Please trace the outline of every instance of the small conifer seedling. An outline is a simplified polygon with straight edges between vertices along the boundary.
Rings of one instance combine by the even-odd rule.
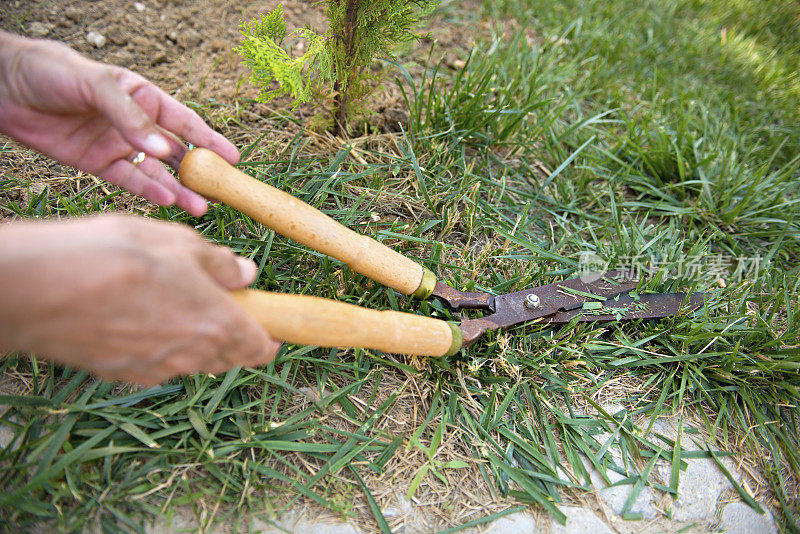
[[[259,101],[266,102],[279,95],[290,95],[296,106],[317,97],[326,106],[325,123],[336,133],[347,133],[348,117],[365,115],[369,112],[366,101],[379,80],[369,67],[379,55],[392,57],[400,44],[419,38],[416,28],[421,18],[439,4],[441,0],[321,0],[329,25],[329,30],[322,35],[307,27],[288,33],[281,4],[271,12],[260,15],[251,21],[240,21],[240,31],[243,37],[241,44],[234,48],[251,72],[250,80],[260,88]],[[291,44],[303,39],[306,44],[305,52],[298,56],[292,54]]]

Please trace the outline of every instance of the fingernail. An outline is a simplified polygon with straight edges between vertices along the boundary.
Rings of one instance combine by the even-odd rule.
[[[168,155],[171,151],[170,145],[164,137],[158,134],[152,133],[147,136],[144,142],[144,146],[145,150],[155,156],[162,157]]]
[[[208,210],[208,205],[204,200],[202,203],[198,202],[193,205],[189,209],[185,210],[194,217],[202,217]]]
[[[252,283],[255,279],[257,274],[257,267],[255,263],[251,260],[244,258],[240,256],[237,256],[236,259],[238,263],[242,277],[243,281],[248,285]]]

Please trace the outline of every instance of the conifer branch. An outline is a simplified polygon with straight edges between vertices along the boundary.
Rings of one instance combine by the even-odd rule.
[[[243,40],[234,50],[243,58],[245,64],[250,70],[250,81],[260,88],[259,101],[268,101],[280,95],[289,95],[294,101],[294,106],[321,98],[327,98],[333,131],[343,135],[347,133],[348,120],[354,111],[363,113],[376,77],[367,70],[378,54],[382,54],[392,57],[397,45],[420,37],[414,30],[421,16],[430,12],[441,0],[322,0],[331,29],[322,35],[307,28],[288,33],[281,4],[271,12],[259,16],[250,22],[240,21],[239,25]],[[287,51],[287,42],[299,38],[308,40],[308,49],[300,57],[292,57]]]

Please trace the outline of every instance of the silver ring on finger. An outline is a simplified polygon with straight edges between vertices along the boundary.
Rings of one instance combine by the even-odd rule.
[[[144,161],[147,155],[143,152],[139,152],[137,153],[133,153],[129,156],[128,160],[136,167]]]

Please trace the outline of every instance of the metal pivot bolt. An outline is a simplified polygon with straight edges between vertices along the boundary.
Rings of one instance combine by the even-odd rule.
[[[529,309],[535,309],[539,308],[541,303],[538,295],[534,294],[528,294],[525,298],[524,302],[524,306]]]

